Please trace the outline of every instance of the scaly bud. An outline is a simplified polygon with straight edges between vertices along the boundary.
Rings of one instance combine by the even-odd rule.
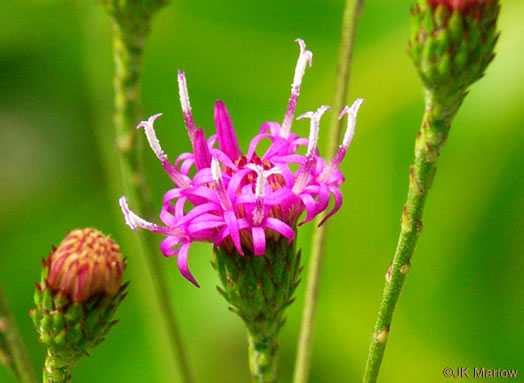
[[[443,96],[438,99],[455,99],[450,110],[451,114],[456,112],[466,92],[466,88],[483,76],[485,70],[494,57],[494,48],[499,35],[496,27],[496,23],[500,7],[498,0],[420,0],[412,9],[412,31],[409,46],[409,52],[427,89],[438,92]]]
[[[95,229],[84,229],[71,231],[48,258],[43,260],[43,269],[40,283],[36,283],[35,300],[35,307],[30,313],[41,341],[47,345],[48,349],[44,372],[44,383],[70,382],[72,369],[80,357],[86,354],[89,349],[102,342],[108,331],[115,323],[112,318],[118,306],[126,295],[127,283],[122,284],[125,261],[121,254],[119,246],[110,238]]]

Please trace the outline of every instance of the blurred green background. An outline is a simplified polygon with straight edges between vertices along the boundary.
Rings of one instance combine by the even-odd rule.
[[[423,233],[394,320],[381,375],[381,382],[443,382],[443,367],[520,368],[518,381],[524,381],[524,180],[524,48],[524,3],[519,0],[503,0],[500,27],[502,32],[496,58],[483,80],[473,86],[453,125],[427,205]],[[94,0],[2,1],[0,16],[0,281],[10,300],[36,369],[40,372],[45,352],[26,312],[32,307],[33,283],[40,278],[40,259],[74,227],[96,227],[120,240],[126,228],[114,195],[108,188],[108,164],[102,154],[112,148],[112,79],[111,26],[108,18]],[[345,200],[343,208],[331,221],[319,303],[313,355],[311,382],[360,382],[386,273],[394,250],[407,187],[408,169],[423,107],[421,86],[406,51],[410,1],[375,0],[367,2],[359,27],[349,100],[365,97],[358,119],[356,136],[342,168],[348,179],[343,188]],[[314,54],[313,67],[307,70],[297,110],[299,114],[332,102],[343,0],[243,2],[233,1],[174,0],[156,16],[146,48],[143,84],[144,118],[160,111],[165,115],[156,125],[161,144],[172,160],[189,146],[177,97],[176,70],[185,70],[195,119],[208,135],[213,133],[213,104],[218,97],[227,103],[244,150],[263,121],[282,121],[298,52],[294,39],[301,36]],[[173,299],[198,382],[249,382],[245,334],[242,324],[216,292],[217,277],[210,265],[210,244],[192,246],[189,265],[202,287],[197,290],[178,273],[175,259],[162,259],[170,279]],[[132,280],[131,293],[117,314],[121,321],[103,344],[80,362],[74,374],[74,382],[179,382],[151,295],[133,249],[121,243],[129,262],[127,277]],[[302,282],[282,333],[281,354],[282,382],[291,380],[305,286]],[[172,185],[154,156],[147,150],[144,157],[157,211],[161,206],[161,196]],[[308,265],[311,225],[300,230],[299,243]],[[308,123],[300,120],[292,129],[306,135]],[[321,128],[320,148],[326,144],[327,117]],[[0,367],[0,382],[14,382],[4,369]]]

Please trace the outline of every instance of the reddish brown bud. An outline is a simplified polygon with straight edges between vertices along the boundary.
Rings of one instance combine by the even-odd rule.
[[[82,302],[97,294],[105,294],[109,296],[115,296],[120,288],[122,281],[125,264],[118,245],[109,237],[94,229],[78,229],[69,233],[55,251],[48,258],[49,275],[46,282],[52,290],[62,292],[75,302]]]

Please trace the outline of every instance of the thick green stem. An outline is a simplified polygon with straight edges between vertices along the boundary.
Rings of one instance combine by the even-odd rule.
[[[419,236],[423,228],[422,221],[423,211],[427,195],[432,185],[436,169],[436,163],[449,132],[451,120],[455,114],[464,96],[463,91],[454,97],[444,96],[436,97],[437,91],[426,91],[426,109],[424,114],[421,128],[417,136],[415,147],[415,163],[410,167],[409,186],[407,201],[404,206],[401,221],[401,231],[393,261],[386,275],[386,282],[380,309],[371,342],[363,381],[367,383],[376,382],[387,342],[393,315],[405,278],[410,269],[412,256]],[[446,100],[448,105],[443,106]]]
[[[325,251],[325,240],[327,232],[328,223],[318,227],[322,217],[315,220],[315,227],[313,236],[311,257],[310,261],[304,306],[293,381],[295,383],[305,383],[308,379],[312,348],[312,341],[318,292],[323,259]],[[346,102],[349,87],[352,56],[357,26],[364,4],[364,0],[347,0],[344,13],[335,90],[334,111],[337,115],[343,108]],[[326,158],[333,158],[339,145],[342,129],[342,121],[334,117],[330,126]]]
[[[8,305],[7,300],[1,288],[0,289],[0,362],[10,369],[20,383],[37,383],[37,378],[25,346],[16,325],[15,319]]]
[[[115,66],[114,84],[115,94],[115,107],[114,122],[124,191],[129,200],[131,205],[149,217],[153,215],[150,199],[150,193],[144,178],[140,158],[142,137],[136,135],[136,126],[140,120],[140,81],[142,70],[142,64],[144,40],[148,30],[147,22],[135,28],[123,28],[118,22],[114,21],[113,45]],[[178,326],[168,287],[167,280],[158,255],[157,245],[149,235],[140,232],[139,236],[144,252],[144,262],[152,276],[153,287],[161,303],[159,308],[162,314],[161,323],[166,327],[177,364],[185,383],[189,383],[193,381],[189,366],[188,358],[186,354]]]
[[[43,371],[43,383],[67,383],[72,381],[72,377],[71,373],[74,366],[70,363],[64,361],[48,350]]]
[[[248,333],[249,353],[249,362],[251,374],[255,383],[274,383],[278,381],[278,363],[277,359],[278,343],[278,329],[277,333],[268,335]]]
[[[275,240],[271,239],[267,243],[265,256],[255,256],[248,249],[244,249],[244,256],[233,250],[220,247],[215,250],[213,266],[217,271],[222,283],[222,288],[218,288],[219,293],[231,304],[230,310],[238,314],[244,322],[248,331],[249,353],[249,363],[253,381],[257,383],[278,382],[278,338],[279,332],[285,322],[284,311],[294,301],[293,294],[299,282],[299,275],[302,269],[300,265],[300,252],[295,251],[295,244],[288,244],[286,237]]]

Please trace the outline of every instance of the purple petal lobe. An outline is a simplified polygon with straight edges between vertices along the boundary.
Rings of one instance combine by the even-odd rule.
[[[264,229],[261,227],[253,227],[252,230],[253,245],[253,249],[254,255],[264,255],[266,246],[265,235]]]
[[[197,129],[195,132],[193,146],[194,153],[196,166],[198,170],[211,167],[211,156],[206,140],[203,129]]]
[[[218,139],[219,147],[232,161],[236,161],[241,155],[236,135],[231,118],[227,109],[223,102],[219,100],[215,104],[214,117]]]
[[[190,243],[186,242],[188,243],[183,243],[180,247],[177,257],[177,264],[180,271],[183,276],[197,287],[200,287],[190,272],[188,267],[187,260]]]

